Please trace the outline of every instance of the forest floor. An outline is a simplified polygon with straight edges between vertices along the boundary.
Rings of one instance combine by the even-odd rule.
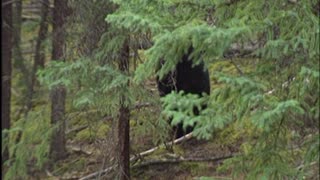
[[[222,179],[231,179],[230,174],[228,173],[221,173],[217,171],[217,167],[221,164],[224,159],[226,159],[237,152],[237,147],[226,146],[224,147],[211,141],[198,140],[194,138],[175,146],[177,147],[173,148],[179,150],[173,154],[181,156],[185,159],[190,159],[191,162],[183,162],[178,160],[170,163],[161,163],[161,161],[152,165],[144,166],[144,168],[134,169],[133,179],[152,179],[156,180],[173,179],[198,179],[201,177],[208,177]],[[197,162],[196,161],[197,159],[201,159],[201,161]],[[165,154],[162,156],[170,156]],[[195,159],[195,163],[191,161]],[[219,160],[220,157],[223,160]],[[215,160],[211,160],[214,158]]]
[[[223,146],[216,142],[212,141],[198,140],[193,137],[173,146],[173,151],[164,148],[160,148],[152,153],[142,158],[139,163],[132,164],[131,173],[131,179],[136,180],[148,179],[159,180],[173,179],[179,180],[200,179],[200,177],[208,177],[218,179],[232,179],[230,172],[219,172],[217,169],[220,164],[226,159],[238,152],[238,145],[230,146]],[[48,172],[42,175],[42,178],[49,179],[79,179],[88,175],[110,167],[107,162],[103,163],[103,157],[108,158],[104,153],[101,153],[103,149],[98,147],[93,143],[83,143],[68,141],[68,147],[69,155],[65,160],[58,162],[53,172]],[[100,178],[96,177],[87,179],[114,179],[115,173],[117,172],[110,171],[106,174],[101,174]],[[152,147],[152,141],[149,141],[149,143],[145,143],[146,150]],[[180,160],[183,158],[189,160],[185,162]]]

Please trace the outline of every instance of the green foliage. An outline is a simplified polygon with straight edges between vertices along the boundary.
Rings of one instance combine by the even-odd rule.
[[[188,50],[191,45],[195,48],[195,51],[191,54],[190,58],[195,59],[194,64],[200,63],[201,59],[205,60],[217,57],[221,57],[226,48],[230,46],[231,43],[239,33],[247,33],[248,28],[242,27],[238,27],[227,29],[221,28],[211,27],[207,25],[196,25],[191,23],[180,27],[171,32],[166,32],[154,37],[155,45],[146,52],[147,59],[152,59],[152,61],[148,61],[137,69],[137,74],[136,79],[139,81],[143,80],[143,77],[150,76],[156,68],[162,58],[167,60],[170,59],[170,61],[166,61],[158,72],[157,74],[161,78],[171,70]],[[165,54],[162,52],[166,52]]]
[[[283,0],[279,1],[252,1],[248,0],[240,1],[197,1],[187,0],[183,1],[165,0],[155,1],[137,0],[133,1],[115,0],[119,7],[115,13],[107,17],[108,22],[118,27],[124,28],[133,33],[152,33],[153,46],[145,52],[147,61],[140,65],[135,73],[135,82],[140,82],[151,76],[154,72],[161,77],[172,70],[191,45],[195,48],[191,57],[196,65],[202,59],[208,64],[221,60],[226,53],[237,47],[240,52],[244,51],[252,44],[256,44],[249,55],[258,57],[251,61],[250,69],[239,75],[217,72],[211,74],[217,82],[208,100],[208,108],[201,112],[199,116],[194,116],[192,108],[201,106],[205,99],[182,93],[173,93],[162,98],[164,106],[163,115],[173,117],[173,124],[183,121],[185,125],[197,123],[194,132],[198,138],[209,138],[216,129],[223,129],[234,122],[243,127],[250,124],[248,131],[253,132],[242,146],[242,154],[225,162],[224,169],[232,169],[235,176],[241,175],[249,179],[266,179],[301,178],[304,172],[299,170],[296,166],[307,152],[306,159],[320,162],[314,158],[315,147],[320,143],[318,139],[302,145],[298,143],[300,136],[313,130],[318,130],[319,116],[319,20],[317,12],[318,0],[292,2]],[[290,146],[304,146],[295,151],[290,150]],[[158,64],[162,58],[166,61],[159,69]],[[308,124],[312,125],[308,128],[297,128]],[[312,132],[312,136],[318,137]]]
[[[213,81],[211,95],[201,97],[181,92],[172,93],[162,98],[163,110],[159,118],[152,113],[133,112],[131,121],[134,125],[133,132],[137,134],[153,134],[155,144],[166,139],[169,131],[166,119],[172,116],[172,126],[183,121],[184,125],[196,125],[194,133],[197,138],[210,139],[214,133],[220,133],[220,138],[226,137],[226,141],[235,141],[242,138],[241,154],[224,162],[221,170],[232,170],[234,177],[243,177],[247,179],[301,179],[307,172],[313,162],[319,163],[319,132],[319,105],[319,17],[316,11],[317,0],[291,2],[286,0],[273,1],[251,0],[238,1],[206,0],[202,1],[190,0],[159,0],[155,1],[141,0],[116,0],[111,1],[69,1],[75,13],[71,20],[67,42],[70,47],[65,62],[52,62],[38,73],[39,81],[50,89],[56,86],[63,85],[67,87],[71,108],[88,115],[94,111],[96,116],[74,119],[79,121],[86,119],[89,125],[102,123],[98,120],[106,115],[117,117],[120,101],[125,96],[124,104],[132,109],[137,102],[149,102],[157,104],[158,97],[144,89],[140,83],[155,75],[162,77],[171,71],[191,46],[195,49],[190,57],[195,65],[203,60],[208,67],[216,66],[210,76]],[[49,124],[47,111],[33,110],[27,118],[16,121],[11,129],[3,132],[3,147],[8,146],[11,153],[6,179],[27,176],[27,163],[34,163],[39,170],[47,160],[49,139],[52,128]],[[146,34],[150,34],[153,46],[142,53],[145,58],[136,70],[130,63],[130,72],[126,73],[120,71],[118,65],[121,55],[121,49],[126,40],[130,39],[130,51],[136,51],[134,43]],[[80,139],[87,138],[91,135],[88,130],[83,130],[75,137]],[[203,104],[207,104],[207,108],[198,115],[194,115],[194,107],[201,109]],[[109,127],[105,126],[96,132],[98,137],[102,137]],[[29,34],[37,25],[30,23],[25,30]],[[241,54],[249,49],[248,58],[242,58]],[[229,55],[234,56],[240,54],[240,57],[225,59]],[[159,68],[159,60],[165,60],[164,64]],[[20,142],[14,141],[21,132]],[[299,169],[298,164],[303,164],[305,168]],[[22,79],[17,74],[15,79]],[[301,139],[307,141],[301,144]]]
[[[120,72],[114,64],[101,64],[99,58],[95,58],[91,59],[87,58],[83,58],[73,62],[52,62],[43,70],[38,72],[39,79],[42,84],[50,88],[59,85],[63,85],[67,87],[69,96],[71,99],[73,108],[83,111],[88,111],[93,110],[102,115],[108,115],[116,117],[118,113],[120,98],[124,93],[127,98],[125,103],[130,106],[139,99],[139,101],[146,102],[152,102],[151,94],[142,89],[139,85],[131,83],[129,87],[127,82],[131,82],[131,76]],[[90,120],[94,122],[94,119]]]
[[[207,115],[210,113],[210,108],[202,111],[202,105],[205,105],[209,97],[205,95],[202,97],[197,96],[199,95],[189,94],[185,94],[182,90],[178,93],[173,92],[161,98],[164,108],[162,112],[166,118],[172,117],[171,125],[176,125],[181,122],[183,122],[183,128],[186,128],[188,126],[192,126],[196,125],[194,133],[197,137],[209,139],[211,135],[213,129],[212,125],[213,126],[218,124],[208,123],[211,121],[211,117]],[[200,115],[195,115],[194,108],[195,106],[198,111],[200,111]]]
[[[152,140],[152,141],[154,145],[158,145],[163,142],[167,142],[169,140],[168,138],[170,134],[170,127],[165,117],[161,116],[160,111],[160,109],[156,108],[152,109],[140,110],[132,110],[130,115],[131,115],[130,119],[131,135],[132,141],[142,139],[142,141],[148,141]],[[138,146],[142,145],[141,149],[145,149],[144,144],[144,143],[140,144],[136,143],[135,147],[140,147]],[[155,100],[154,104],[160,104],[160,102],[156,101]]]
[[[98,47],[101,37],[107,30],[108,26],[106,22],[104,21],[105,13],[110,13],[114,10],[113,4],[109,1],[105,0],[99,1],[83,1],[69,0],[68,2],[71,8],[73,13],[69,19],[68,29],[69,33],[68,32],[69,46],[77,46],[77,51],[69,52],[71,58],[85,56],[94,54],[94,50]]]
[[[2,140],[6,143],[3,145],[8,145],[10,154],[10,159],[5,163],[9,165],[9,168],[5,175],[5,179],[9,179],[24,178],[28,176],[29,167],[30,163],[34,164],[33,168],[38,169],[42,169],[43,166],[48,160],[49,147],[52,130],[53,129],[50,125],[49,120],[47,117],[48,112],[47,108],[43,108],[45,109],[40,111],[35,111],[29,112],[28,116],[24,119],[19,120],[13,124],[11,129],[5,132],[1,132],[8,134],[7,138]]]

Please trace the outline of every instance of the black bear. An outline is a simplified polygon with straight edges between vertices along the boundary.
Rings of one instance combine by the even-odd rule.
[[[210,94],[210,85],[209,74],[203,62],[199,63],[201,64],[193,65],[192,59],[188,59],[193,50],[192,46],[189,50],[187,54],[184,54],[182,58],[176,66],[174,70],[165,75],[162,79],[157,78],[158,91],[161,97],[162,97],[174,91],[178,92],[182,90],[186,93],[198,94],[198,95],[202,96],[202,93]],[[175,127],[173,129],[175,133],[175,137],[178,138],[183,136],[188,133],[190,133],[193,129],[193,127],[187,127],[185,131],[184,131],[182,122]],[[198,112],[199,114],[198,109],[194,108],[194,112],[197,116]],[[203,110],[206,106],[202,107]]]

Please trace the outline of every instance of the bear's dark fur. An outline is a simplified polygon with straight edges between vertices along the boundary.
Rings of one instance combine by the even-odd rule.
[[[162,97],[174,91],[178,92],[182,90],[186,93],[198,94],[198,95],[202,96],[202,93],[210,94],[210,85],[209,74],[203,62],[197,65],[193,65],[193,61],[189,57],[193,50],[194,49],[190,48],[187,54],[183,55],[181,61],[177,64],[175,69],[166,75],[161,79],[157,78],[157,83],[160,96]],[[183,129],[183,124],[179,123],[176,127],[173,128],[175,133],[175,137],[177,138],[181,137],[186,134],[191,132],[193,129],[193,127],[187,127],[185,131]],[[194,112],[196,115],[199,114],[198,109],[194,108]],[[205,105],[201,108],[203,109],[207,106]]]

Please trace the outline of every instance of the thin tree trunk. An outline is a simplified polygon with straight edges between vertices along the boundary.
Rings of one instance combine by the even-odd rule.
[[[1,94],[2,98],[1,99],[1,130],[9,129],[10,127],[10,109],[11,87],[11,82],[12,60],[12,3],[10,3],[10,0],[5,0],[3,1],[2,2],[2,33],[1,31],[2,39],[1,51],[2,56],[1,65],[2,66],[1,77],[2,82],[1,83]],[[9,159],[9,155],[8,148],[5,148],[2,154],[2,163]]]
[[[118,127],[118,143],[119,155],[118,159],[119,167],[119,179],[122,180],[126,180],[130,179],[130,128],[129,123],[130,113],[129,108],[125,103],[126,98],[123,94],[120,100],[119,118]],[[119,69],[124,73],[128,73],[129,69],[129,45],[128,41],[125,41],[124,45],[121,51],[121,57],[119,65]]]
[[[65,133],[65,105],[66,91],[64,87],[59,86],[54,88],[51,93],[51,123],[54,127],[54,132],[53,132],[51,144],[50,149],[50,153],[52,160],[56,161],[65,158],[66,154],[66,150],[65,145],[66,141],[64,131]]]
[[[129,166],[130,161],[129,150],[130,146],[129,137],[130,137],[129,133],[130,129],[129,122],[129,114],[130,116],[129,108],[127,107],[122,103],[121,103],[119,111],[118,133],[118,137],[119,139],[118,143],[119,149],[119,179],[121,180],[125,180],[130,179],[130,164]]]
[[[13,51],[14,67],[18,70],[23,74],[22,81],[25,86],[26,90],[24,93],[29,94],[28,90],[29,91],[31,83],[30,72],[27,67],[25,63],[25,60],[22,54],[21,46],[21,35],[22,15],[22,0],[16,0],[18,1],[14,1],[13,14],[12,12],[13,18]],[[23,102],[22,106],[28,105],[27,104],[27,98],[25,98],[21,101]],[[23,110],[25,116],[27,115],[26,113],[26,109]]]
[[[52,139],[50,149],[50,153],[52,160],[56,161],[57,160],[62,159],[66,156],[65,139],[65,107],[66,91],[64,87],[60,86],[57,86],[52,89],[51,94],[51,123],[55,128]],[[64,57],[64,53],[63,50],[66,44],[65,39],[65,29],[64,27],[66,22],[67,10],[68,12],[67,5],[67,0],[54,0],[53,20],[53,24],[52,53],[52,60],[57,61],[63,61]]]
[[[36,46],[35,59],[35,63],[36,69],[39,65],[39,67],[43,68],[45,63],[45,54],[43,42],[45,41],[48,31],[48,19],[50,4],[49,0],[42,0],[41,15],[40,29],[39,29],[37,42]]]
[[[38,34],[37,42],[36,43],[35,56],[33,68],[31,76],[31,83],[30,88],[28,91],[27,108],[27,112],[31,110],[32,108],[32,102],[34,91],[34,89],[36,85],[36,71],[37,71],[39,67],[44,67],[45,57],[45,52],[43,42],[44,42],[48,32],[48,22],[49,4],[49,0],[44,0],[42,1],[41,14],[41,19],[40,26]]]

